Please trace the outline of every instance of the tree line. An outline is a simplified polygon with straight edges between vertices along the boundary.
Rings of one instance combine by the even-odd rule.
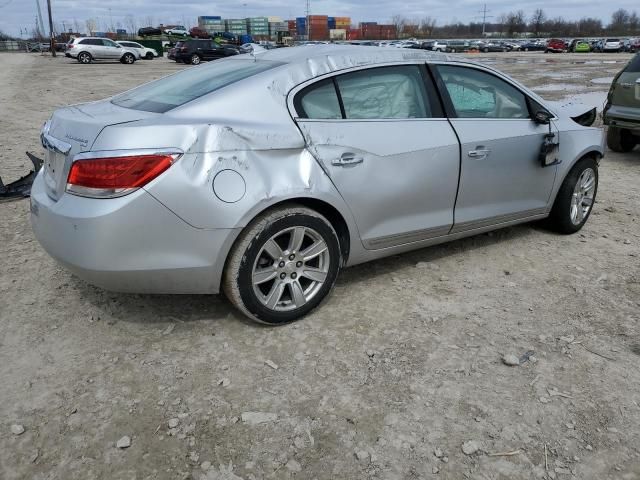
[[[531,16],[527,16],[523,10],[513,11],[496,16],[495,21],[484,23],[484,30],[487,35],[513,38],[526,36],[535,37],[597,37],[610,35],[623,36],[640,36],[640,19],[636,11],[629,11],[622,8],[613,12],[610,20],[606,25],[600,18],[584,17],[578,20],[568,20],[563,17],[549,18],[543,9],[537,8]],[[473,21],[468,23],[456,22],[438,26],[435,17],[428,16],[418,20],[397,15],[392,18],[392,23],[396,26],[399,36],[405,38],[480,38],[483,33],[483,22]]]

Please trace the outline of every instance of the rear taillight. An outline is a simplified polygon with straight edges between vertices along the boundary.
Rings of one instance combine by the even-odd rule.
[[[185,52],[189,49],[186,47],[180,47],[180,51]]]
[[[111,155],[99,156],[95,153],[78,155],[72,164],[67,181],[66,191],[76,195],[99,198],[113,198],[129,194],[145,185],[165,171],[180,157],[181,153],[173,152],[130,155]]]

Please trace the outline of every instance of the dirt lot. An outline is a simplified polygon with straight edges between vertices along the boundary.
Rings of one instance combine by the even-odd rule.
[[[0,479],[284,479],[527,479],[532,478],[639,479],[640,468],[640,150],[627,155],[609,153],[601,165],[599,198],[587,227],[577,236],[557,236],[536,225],[519,226],[345,270],[331,298],[320,310],[299,324],[272,329],[246,323],[221,296],[149,296],[112,294],[87,285],[58,266],[40,247],[30,231],[27,199],[0,206]],[[0,175],[8,182],[29,169],[24,150],[39,152],[38,129],[57,106],[100,98],[185,67],[166,61],[82,66],[68,59],[22,54],[0,54]],[[553,100],[572,95],[602,101],[608,85],[602,78],[611,77],[629,57],[622,55],[549,55],[530,53],[479,56]],[[520,354],[535,352],[529,361],[515,368],[501,363],[503,353]],[[116,441],[130,436],[130,448],[117,449]]]

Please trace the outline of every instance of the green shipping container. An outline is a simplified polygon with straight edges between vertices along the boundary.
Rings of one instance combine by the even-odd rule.
[[[160,57],[163,57],[163,46],[162,41],[158,40],[136,40],[136,42],[148,48],[151,48],[157,51]]]

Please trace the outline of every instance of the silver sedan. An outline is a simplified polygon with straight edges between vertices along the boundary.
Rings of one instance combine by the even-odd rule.
[[[591,126],[596,110],[549,103],[515,81],[488,66],[435,53],[397,49],[349,46],[314,46],[271,50],[258,56],[242,55],[191,68],[105,100],[57,109],[40,134],[46,154],[45,165],[33,185],[31,205],[33,231],[44,248],[65,267],[87,281],[109,290],[146,293],[224,293],[248,317],[263,323],[280,324],[299,319],[317,307],[330,292],[340,268],[524,222],[545,219],[550,228],[565,234],[578,232],[589,218],[597,194],[599,162],[604,152],[602,131]]]

